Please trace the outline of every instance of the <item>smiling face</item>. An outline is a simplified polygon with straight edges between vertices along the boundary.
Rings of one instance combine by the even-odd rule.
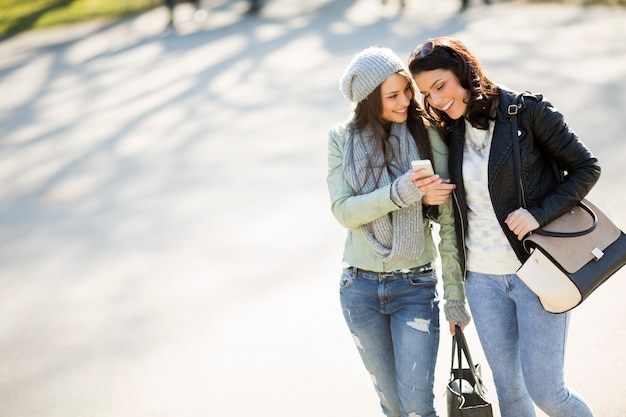
[[[467,102],[469,98],[469,91],[465,89],[460,85],[459,81],[452,71],[445,69],[437,69],[431,70],[421,71],[413,76],[420,92],[428,102],[431,107],[446,113],[450,118],[455,120],[464,116],[467,109]]]
[[[402,123],[407,120],[408,108],[413,97],[410,81],[398,73],[394,73],[387,78],[381,85],[382,119],[389,122]]]

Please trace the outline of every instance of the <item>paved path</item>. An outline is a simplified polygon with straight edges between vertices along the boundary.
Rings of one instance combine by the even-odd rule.
[[[347,117],[348,107],[338,90],[337,79],[354,53],[371,44],[390,46],[404,57],[422,39],[443,34],[462,38],[478,53],[490,74],[512,88],[540,91],[553,100],[602,162],[604,174],[591,198],[610,201],[621,224],[626,224],[623,168],[626,155],[626,10],[499,3],[489,7],[476,5],[460,17],[455,0],[413,0],[401,14],[395,0],[383,7],[376,0],[272,0],[259,17],[245,16],[246,1],[214,0],[205,21],[193,22],[190,8],[178,8],[178,33],[162,34],[167,16],[162,8],[116,23],[99,22],[23,35],[0,43],[0,358],[0,415],[4,417],[193,417],[198,416],[315,417],[380,416],[374,394],[340,314],[336,292],[344,232],[330,215],[325,184],[327,130]],[[622,271],[573,314],[566,372],[570,383],[587,398],[600,417],[626,416],[626,400],[623,395],[626,272]],[[437,374],[437,400],[442,416],[450,342],[444,334]],[[478,360],[484,363],[472,326],[467,332]]]

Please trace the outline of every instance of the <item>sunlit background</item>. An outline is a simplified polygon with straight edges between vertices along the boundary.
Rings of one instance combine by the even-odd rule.
[[[490,7],[477,0],[462,14],[457,0],[407,0],[403,10],[397,0],[266,0],[259,15],[247,14],[248,1],[208,0],[200,3],[207,17],[195,20],[192,4],[182,3],[175,10],[175,28],[166,31],[168,12],[162,5],[119,20],[102,20],[22,33],[0,42],[0,417],[194,417],[198,416],[313,417],[381,416],[376,397],[341,315],[337,291],[345,232],[331,216],[325,182],[327,130],[348,118],[349,106],[338,90],[338,79],[353,55],[369,45],[389,46],[403,58],[424,38],[445,35],[461,38],[481,59],[490,76],[513,89],[541,92],[554,103],[602,163],[603,175],[590,198],[609,201],[619,223],[626,225],[623,165],[626,160],[626,8],[496,1]],[[624,345],[626,271],[621,271],[572,314],[566,371],[569,384],[586,398],[599,417],[626,416]],[[445,415],[444,389],[450,361],[450,335],[442,332],[435,393],[440,415]],[[467,332],[475,358],[490,375],[472,325]],[[494,383],[487,381],[489,400],[496,404]]]

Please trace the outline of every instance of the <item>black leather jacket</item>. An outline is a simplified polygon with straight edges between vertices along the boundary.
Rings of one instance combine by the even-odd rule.
[[[591,189],[599,178],[601,170],[597,160],[567,124],[561,114],[539,94],[524,93],[522,106],[518,113],[518,127],[520,131],[521,174],[527,208],[542,227],[574,207]],[[488,184],[492,204],[501,227],[520,261],[524,262],[529,256],[521,243],[504,222],[508,214],[519,208],[516,180],[514,170],[511,123],[508,107],[514,103],[516,93],[504,89],[500,96],[488,165]],[[466,259],[465,246],[465,237],[468,226],[467,215],[467,205],[462,175],[465,126],[463,118],[452,123],[449,140],[449,166],[452,183],[457,185],[453,195],[456,214],[456,226],[458,247],[463,251],[462,261]]]

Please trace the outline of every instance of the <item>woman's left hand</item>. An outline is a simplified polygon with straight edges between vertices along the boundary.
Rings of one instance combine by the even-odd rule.
[[[450,333],[453,337],[455,334],[456,323],[452,322],[447,322],[449,323],[449,327]],[[462,332],[463,331],[465,327],[461,327]]]
[[[440,205],[446,202],[452,192],[456,187],[454,184],[450,184],[450,180],[441,178],[436,174],[431,176],[419,178],[420,170],[411,176],[411,178],[415,185],[419,187],[425,194],[422,199],[422,203],[429,205]]]
[[[511,231],[517,236],[520,241],[528,234],[534,230],[538,229],[540,226],[536,219],[527,210],[523,208],[519,208],[508,215],[505,222]]]

